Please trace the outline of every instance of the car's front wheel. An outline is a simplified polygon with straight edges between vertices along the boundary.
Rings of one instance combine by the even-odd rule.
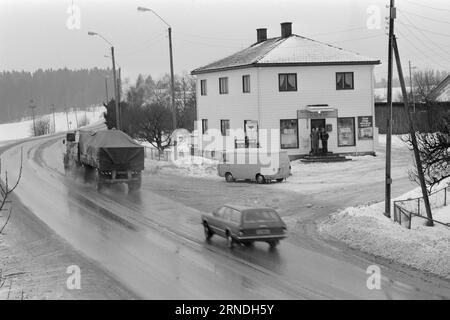
[[[276,241],[270,241],[268,242],[271,249],[277,248],[275,247],[279,244],[279,240],[274,240]]]
[[[213,233],[210,229],[207,223],[204,223],[204,232],[205,238],[207,241],[210,240],[213,235]]]

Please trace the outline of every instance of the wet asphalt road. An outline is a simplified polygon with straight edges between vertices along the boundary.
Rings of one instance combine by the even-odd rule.
[[[369,290],[366,286],[367,276],[366,269],[372,262],[360,257],[350,257],[341,253],[339,249],[318,250],[316,245],[300,245],[295,238],[285,241],[275,250],[268,250],[267,244],[257,244],[252,248],[227,249],[223,239],[213,237],[212,243],[205,243],[200,222],[202,206],[189,205],[188,201],[178,201],[176,196],[155,191],[156,179],[147,178],[141,191],[128,195],[124,186],[115,186],[98,193],[91,177],[85,176],[83,169],[65,173],[62,164],[63,145],[60,140],[53,137],[30,141],[10,148],[2,155],[4,168],[9,168],[12,180],[20,155],[20,147],[23,147],[24,163],[22,179],[16,193],[23,204],[31,209],[34,214],[75,248],[109,272],[121,283],[142,298],[155,299],[387,299],[437,299],[450,297],[448,282],[439,287],[422,280],[402,275],[382,267],[382,290]],[[324,203],[322,212],[332,205]],[[176,189],[177,183],[175,179],[172,183]],[[213,181],[210,189],[215,188]]]

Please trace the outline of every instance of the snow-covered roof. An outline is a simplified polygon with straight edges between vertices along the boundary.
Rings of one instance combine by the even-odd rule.
[[[255,66],[299,65],[337,65],[360,64],[380,64],[380,60],[361,55],[338,47],[293,34],[285,38],[280,37],[268,39],[236,53],[207,65],[193,70],[191,74],[198,74],[233,69]]]

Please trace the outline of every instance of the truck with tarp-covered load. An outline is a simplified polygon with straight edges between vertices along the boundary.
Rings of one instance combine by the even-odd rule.
[[[67,133],[65,144],[66,144],[66,152],[64,155],[64,164],[66,169],[70,168],[74,165],[83,167],[87,170],[96,170],[97,189],[101,189],[104,185],[122,183],[127,184],[129,191],[139,189],[141,185],[141,173],[144,169],[145,152],[143,147],[122,131],[113,129],[113,130],[86,131],[80,130],[75,132]]]

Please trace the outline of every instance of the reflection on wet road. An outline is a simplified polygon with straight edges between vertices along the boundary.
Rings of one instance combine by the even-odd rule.
[[[288,241],[283,242],[276,250],[269,250],[267,244],[261,243],[249,248],[241,247],[231,250],[226,248],[224,239],[213,237],[210,243],[204,242],[200,219],[201,212],[144,189],[132,194],[127,194],[125,186],[112,186],[99,193],[91,177],[85,175],[83,168],[65,173],[62,162],[63,146],[60,139],[48,138],[24,143],[24,169],[22,182],[17,190],[18,197],[42,220],[77,249],[109,271],[120,281],[143,298],[158,299],[269,299],[340,298],[438,298],[443,295],[450,296],[448,291],[433,291],[427,288],[392,280],[392,275],[383,273],[382,290],[368,290],[366,286],[366,269],[356,264],[338,259],[300,247]],[[3,155],[5,167],[13,169],[20,158],[20,145],[9,149]]]

